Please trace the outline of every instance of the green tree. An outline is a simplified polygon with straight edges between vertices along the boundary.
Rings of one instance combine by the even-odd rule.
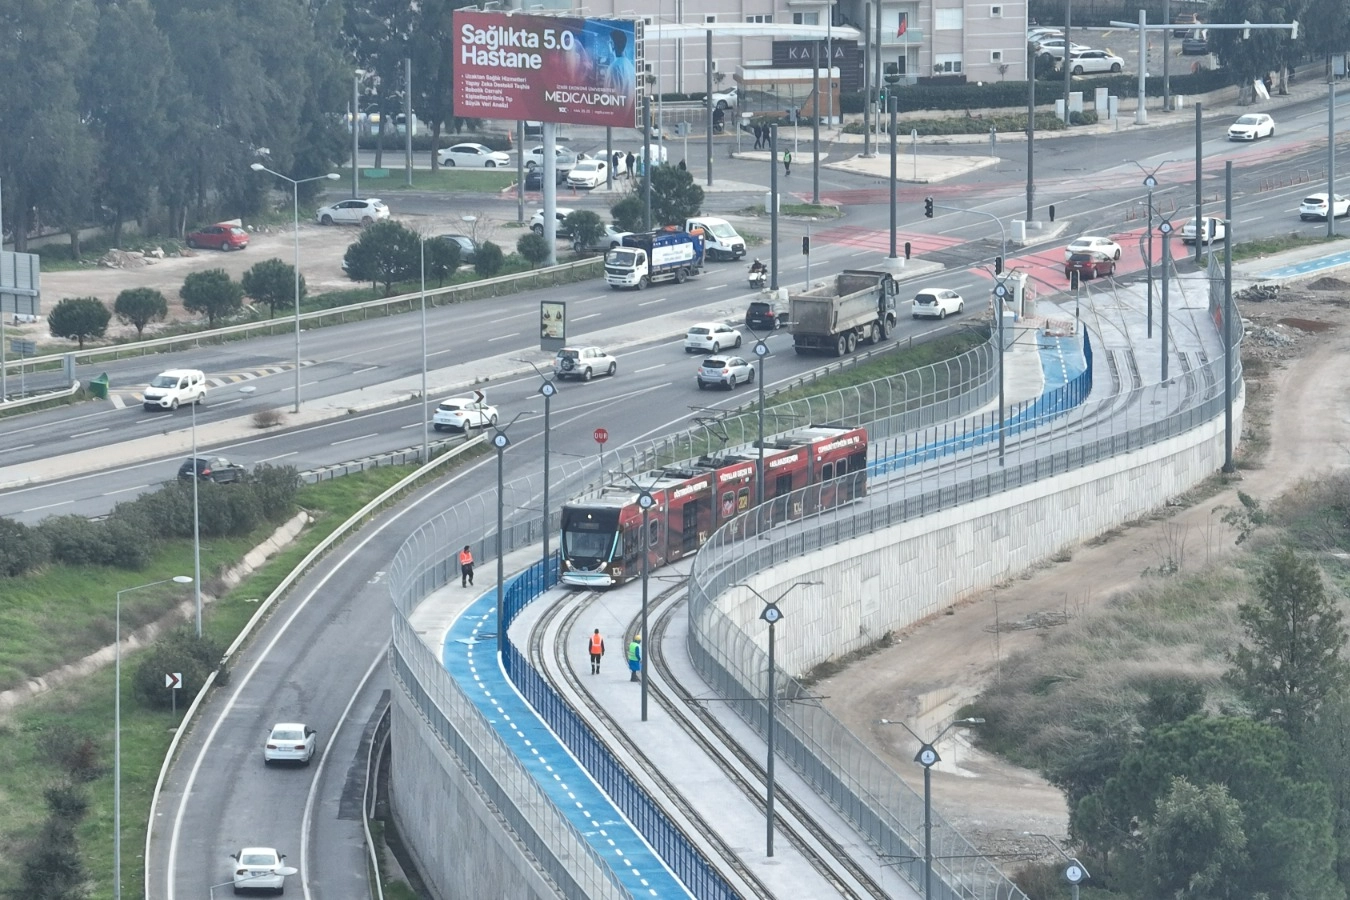
[[[242,286],[232,280],[227,272],[222,269],[211,269],[192,273],[187,276],[180,291],[184,307],[188,311],[206,315],[208,320],[208,327],[214,327],[217,321],[226,319],[240,313],[244,292]]]
[[[54,336],[78,340],[79,346],[83,350],[85,338],[99,338],[104,336],[112,314],[99,299],[94,297],[76,297],[61,300],[48,316],[48,324],[51,332]]]
[[[624,231],[640,232],[644,230],[646,205],[640,196],[635,193],[631,193],[618,201],[611,208],[611,215],[616,227]]]
[[[565,228],[572,236],[574,249],[581,252],[586,248],[596,244],[605,234],[605,226],[599,215],[590,210],[575,210],[566,217],[563,224]]]
[[[1331,56],[1343,52],[1350,43],[1350,7],[1342,0],[1307,0],[1297,17],[1300,23],[1300,30],[1297,42],[1288,42],[1294,46],[1325,59],[1324,76],[1329,79],[1332,75]]]
[[[1234,84],[1239,85],[1239,102],[1250,102],[1254,95],[1251,84],[1271,70],[1278,68],[1288,52],[1288,32],[1260,29],[1251,31],[1249,37],[1243,38],[1241,30],[1216,30],[1208,32],[1211,50],[1217,55],[1223,69],[1232,74]],[[1286,8],[1267,4],[1257,0],[1220,0],[1208,11],[1214,22],[1239,23],[1246,21],[1267,24],[1287,23]]]
[[[1160,801],[1146,838],[1146,877],[1154,897],[1185,897],[1194,900],[1244,900],[1250,896],[1247,887],[1249,861],[1240,805],[1222,784],[1193,785],[1183,777],[1175,777],[1167,794]]]
[[[435,279],[438,287],[443,285],[446,280],[454,276],[462,262],[462,253],[460,245],[455,241],[438,237],[425,241],[425,264],[427,277]]]
[[[704,191],[695,183],[692,172],[674,166],[659,165],[652,168],[651,178],[652,186],[652,221],[655,226],[666,224],[683,226],[686,219],[699,213],[704,199]]]
[[[181,672],[183,676],[182,696],[192,697],[200,690],[206,679],[218,667],[224,648],[220,644],[206,636],[198,638],[191,628],[182,627],[162,636],[143,655],[137,665],[132,681],[134,694],[138,701],[152,709],[168,709],[174,701],[170,691],[164,687],[164,672]]]
[[[1316,723],[1311,731],[1306,745],[1311,755],[1310,766],[1326,786],[1328,796],[1332,806],[1337,856],[1336,867],[1341,884],[1350,885],[1350,692],[1340,691],[1324,700]]]
[[[500,247],[491,241],[485,241],[479,247],[475,254],[474,268],[476,273],[482,277],[493,277],[500,272],[504,264],[504,257]]]
[[[393,284],[419,278],[421,261],[420,235],[400,223],[387,219],[374,223],[363,230],[357,242],[362,247],[353,255],[349,247],[348,272],[350,277],[382,284],[386,295],[393,294]],[[351,267],[354,260],[357,264],[356,271]]]
[[[293,266],[277,258],[272,258],[260,262],[249,268],[241,277],[241,283],[245,296],[252,298],[254,302],[266,304],[269,309],[269,318],[274,317],[277,306],[293,307],[296,301],[296,271]],[[302,274],[299,280],[299,297],[302,302],[306,295],[306,284]]]
[[[517,242],[517,253],[534,267],[547,261],[552,250],[546,238],[533,232],[529,232],[520,236]]]
[[[162,293],[155,289],[146,287],[123,290],[116,298],[114,305],[114,311],[121,323],[133,325],[136,329],[138,339],[142,336],[145,328],[151,321],[161,321],[165,319],[168,311],[167,302]]]
[[[10,894],[16,900],[84,900],[88,893],[87,876],[76,834],[76,822],[58,815],[50,815],[43,827],[21,854],[19,881]]]
[[[1230,654],[1231,668],[1224,677],[1249,702],[1260,719],[1279,725],[1297,742],[1314,721],[1323,698],[1350,685],[1350,667],[1341,656],[1348,638],[1340,609],[1327,592],[1319,569],[1313,560],[1284,545],[1275,550],[1255,578],[1256,599],[1239,605],[1238,616],[1245,632],[1246,642]]]

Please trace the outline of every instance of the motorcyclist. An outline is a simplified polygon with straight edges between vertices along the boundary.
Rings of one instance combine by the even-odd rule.
[[[767,272],[767,268],[759,259],[755,259],[751,265],[749,270],[751,275],[761,274]]]

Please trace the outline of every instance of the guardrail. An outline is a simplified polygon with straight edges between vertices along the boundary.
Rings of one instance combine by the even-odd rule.
[[[486,435],[479,436],[430,461],[374,498],[340,525],[303,558],[266,598],[226,650],[217,669],[208,675],[177,727],[166,751],[152,794],[148,818],[144,859],[143,892],[148,900],[152,854],[151,842],[155,833],[158,800],[181,740],[188,730],[194,716],[229,661],[263,619],[268,611],[302,575],[338,541],[391,498],[439,466],[455,458],[470,447],[486,442]]]
[[[13,401],[0,401],[0,412],[4,412],[72,396],[81,389],[81,382],[76,379],[69,388],[46,392],[35,396]]]
[[[295,315],[276,318],[114,345],[24,358],[21,365],[35,368],[58,365],[67,357],[73,357],[78,365],[189,347],[264,334],[292,332],[295,326]],[[598,275],[604,266],[602,257],[593,257],[544,268],[457,285],[428,289],[425,297],[432,306],[506,293],[499,288],[511,286],[511,292],[580,280]],[[302,313],[299,318],[302,324],[321,325],[331,321],[344,322],[357,317],[366,318],[372,315],[387,315],[420,307],[422,293],[418,291],[331,308]],[[7,371],[10,364],[19,365],[18,360],[6,362]]]

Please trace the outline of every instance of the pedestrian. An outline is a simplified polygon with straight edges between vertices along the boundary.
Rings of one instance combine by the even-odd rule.
[[[679,170],[683,171],[687,171],[687,166],[685,160],[681,159],[678,164]]]
[[[591,664],[591,670],[592,674],[599,674],[601,659],[605,651],[605,645],[599,629],[595,629],[588,642],[588,648]]]
[[[470,546],[466,544],[459,554],[459,560],[462,582],[462,587],[467,587],[473,585],[474,561]]]
[[[636,159],[633,153],[629,151],[626,156],[626,172],[631,179],[635,172],[635,165]]]
[[[790,175],[790,168],[792,160],[792,155],[791,151],[784,150],[783,157],[784,172],[785,176]]]
[[[754,125],[755,142],[754,149],[761,149],[764,143],[766,128],[761,125]]]
[[[624,156],[621,151],[616,150],[613,153],[611,161],[611,172],[612,176],[616,177],[621,174],[624,174],[623,169]]]
[[[636,682],[640,680],[639,675],[642,665],[641,635],[636,635],[629,644],[627,658],[630,671],[630,682]]]

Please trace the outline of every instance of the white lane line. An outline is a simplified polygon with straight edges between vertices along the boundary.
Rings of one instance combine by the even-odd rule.
[[[372,433],[365,435],[331,442],[329,446],[336,446],[347,443],[377,437],[379,433]]]
[[[273,461],[297,455],[297,451],[290,452],[262,459],[256,461],[257,464],[267,463]]]
[[[652,300],[642,302],[637,305],[641,306],[646,306],[662,302],[667,298],[661,297],[663,298],[656,298]]]
[[[664,367],[668,364],[663,363],[657,365],[638,369],[634,370],[635,374],[638,373],[642,373],[659,369]]]
[[[10,448],[9,447],[9,452],[15,452],[21,450],[30,449],[36,446],[36,444],[30,444],[26,445],[22,445]]]
[[[588,319],[598,317],[603,314],[598,313],[594,313],[574,318],[573,321],[575,322],[584,321]]]
[[[512,333],[510,334],[502,335],[488,339],[488,343],[504,340],[508,340],[514,338],[519,337],[521,333]]]
[[[71,434],[69,438],[79,438],[93,435],[109,431],[109,428],[106,427],[89,431]]]
[[[122,493],[133,491],[139,491],[147,489],[151,486],[149,485],[139,485],[139,486],[110,491],[104,493],[103,496],[111,496]]]
[[[74,500],[68,500],[57,503],[31,508],[23,511],[26,512],[35,512],[55,508],[61,506],[73,504]]]
[[[368,372],[377,370],[380,366],[368,366],[368,367],[356,370],[351,373],[352,375],[361,374]]]
[[[218,401],[213,400],[210,404],[211,409],[242,402],[242,398],[235,398],[230,400]]]

